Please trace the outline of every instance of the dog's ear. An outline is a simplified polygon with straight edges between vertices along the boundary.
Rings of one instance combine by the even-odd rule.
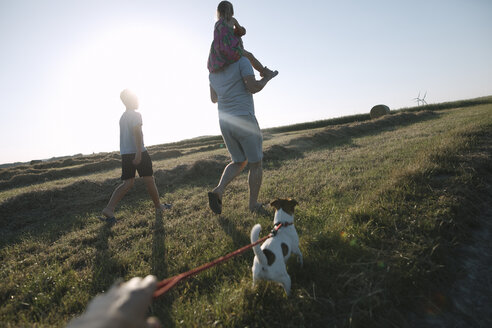
[[[299,204],[295,199],[291,198],[288,199],[288,201],[293,205],[291,206],[295,206]]]
[[[281,208],[281,201],[278,199],[275,200],[270,203],[270,206],[274,207],[277,211],[278,210]]]
[[[283,205],[282,203],[282,208],[288,213],[292,215],[294,214],[294,210],[296,205],[298,205],[298,202],[295,200],[290,198],[286,200],[285,199]]]

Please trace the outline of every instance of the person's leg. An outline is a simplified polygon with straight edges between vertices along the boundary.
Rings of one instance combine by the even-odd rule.
[[[248,59],[255,70],[259,72],[261,76],[270,79],[274,77],[278,74],[278,71],[273,71],[268,68],[267,67],[262,65],[260,61],[250,52],[244,49],[243,50],[243,55]]]
[[[153,202],[156,209],[164,210],[172,208],[170,204],[161,204],[160,202],[159,193],[156,186],[154,177],[152,176],[144,176],[143,179],[146,186],[148,192]]]
[[[222,196],[227,186],[244,168],[247,164],[249,162],[246,161],[242,162],[232,162],[227,165],[224,170],[218,185],[212,190],[212,193],[214,193],[218,195],[220,200],[221,198],[222,200]]]
[[[153,175],[152,161],[148,152],[142,152],[142,159],[141,163],[136,167],[140,177],[142,177],[146,186],[148,194],[149,194],[154,204],[154,207],[161,210],[170,209],[172,205],[168,204],[160,204],[159,193],[155,183],[155,179]]]
[[[160,208],[160,203],[159,194],[156,186],[154,177],[152,176],[144,176],[143,179],[146,186],[148,192],[154,204],[155,208]]]
[[[103,210],[102,214],[106,217],[114,217],[114,211],[116,206],[119,202],[132,187],[133,187],[135,178],[129,178],[131,179],[124,180],[123,183],[118,186],[114,191],[107,205]]]
[[[264,67],[260,62],[252,53],[244,49],[243,51],[243,55],[248,59],[255,70],[261,73],[263,73]]]
[[[262,150],[263,140],[261,131],[255,116],[251,115],[243,119],[241,126],[247,133],[246,135],[240,138],[241,146],[249,163],[249,171],[248,180],[250,196],[249,199],[249,208],[251,211],[255,211],[259,210],[262,204],[258,202],[259,193],[262,182],[262,176],[263,172],[262,168],[263,148]]]
[[[107,205],[103,210],[102,213],[105,217],[109,218],[114,217],[114,212],[115,208],[119,202],[125,195],[134,185],[136,169],[132,162],[135,154],[122,154],[122,171],[121,180],[124,182],[116,188],[113,193]]]
[[[262,204],[258,202],[259,193],[262,182],[262,161],[257,162],[249,164],[250,168],[248,178],[249,190],[250,194],[249,203],[249,207],[250,211],[256,210]]]

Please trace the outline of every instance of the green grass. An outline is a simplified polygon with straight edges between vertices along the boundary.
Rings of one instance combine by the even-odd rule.
[[[480,224],[475,219],[492,198],[485,190],[491,182],[492,108],[489,98],[401,110],[379,120],[360,119],[299,125],[265,131],[264,180],[260,196],[265,201],[281,197],[294,197],[299,203],[295,218],[305,265],[301,269],[295,260],[289,261],[288,270],[292,278],[292,295],[287,298],[279,285],[264,281],[254,288],[251,284],[252,251],[181,283],[152,305],[150,312],[160,318],[165,327],[399,327],[408,325],[408,312],[415,312],[421,315],[436,315],[446,310],[446,292],[456,273],[448,268],[448,259],[457,245],[467,242],[472,228]],[[111,228],[96,219],[118,182],[119,169],[112,166],[113,153],[0,169],[0,187],[0,322],[6,326],[60,327],[83,311],[88,301],[97,294],[108,289],[116,279],[154,274],[161,279],[183,272],[224,255],[249,243],[249,231],[256,222],[262,223],[262,236],[271,229],[272,217],[250,215],[247,210],[247,176],[244,172],[230,186],[225,197],[222,216],[211,215],[205,193],[216,184],[228,158],[219,138],[212,136],[152,147],[156,180],[163,201],[174,203],[173,210],[156,216],[141,180],[121,202],[116,214],[123,220]],[[29,180],[34,175],[44,179]]]

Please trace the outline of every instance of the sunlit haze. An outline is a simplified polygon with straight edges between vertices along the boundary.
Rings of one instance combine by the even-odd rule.
[[[149,146],[206,135],[220,135],[216,106],[210,102],[207,63],[218,0],[169,1],[71,0],[0,0],[0,92],[2,101],[0,109],[2,123],[0,163],[45,159],[57,156],[115,151],[119,150],[119,118],[124,110],[118,94],[125,88],[131,88],[139,96],[145,144]],[[433,103],[492,95],[492,0],[439,0],[423,1],[365,0],[329,1],[242,0],[233,2],[236,19],[248,29],[244,39],[245,48],[254,53],[263,64],[280,72],[265,89],[255,96],[256,113],[261,127],[265,128],[369,112],[372,106],[382,103],[393,109],[415,106],[416,95],[427,93],[426,102]]]

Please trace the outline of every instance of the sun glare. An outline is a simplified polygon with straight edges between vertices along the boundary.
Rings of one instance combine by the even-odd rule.
[[[108,144],[104,149],[117,150],[118,121],[122,108],[119,98],[120,91],[128,87],[136,93],[140,101],[140,107],[144,120],[145,144],[156,144],[190,137],[190,131],[184,131],[183,126],[196,131],[196,136],[206,134],[206,130],[199,130],[206,126],[200,116],[191,112],[207,102],[208,92],[207,75],[203,51],[194,49],[196,42],[176,33],[171,28],[161,25],[140,25],[112,28],[99,35],[87,44],[79,46],[61,71],[60,75],[59,88],[54,106],[59,113],[58,117],[65,122],[75,122],[80,125],[92,126],[99,124],[98,134],[107,133]],[[80,131],[69,131],[75,143],[79,138]],[[195,122],[197,126],[190,125],[190,117],[197,117]],[[216,118],[208,113],[208,117],[213,123]],[[97,140],[85,140],[84,142],[93,143]],[[162,133],[164,123],[166,132]]]

